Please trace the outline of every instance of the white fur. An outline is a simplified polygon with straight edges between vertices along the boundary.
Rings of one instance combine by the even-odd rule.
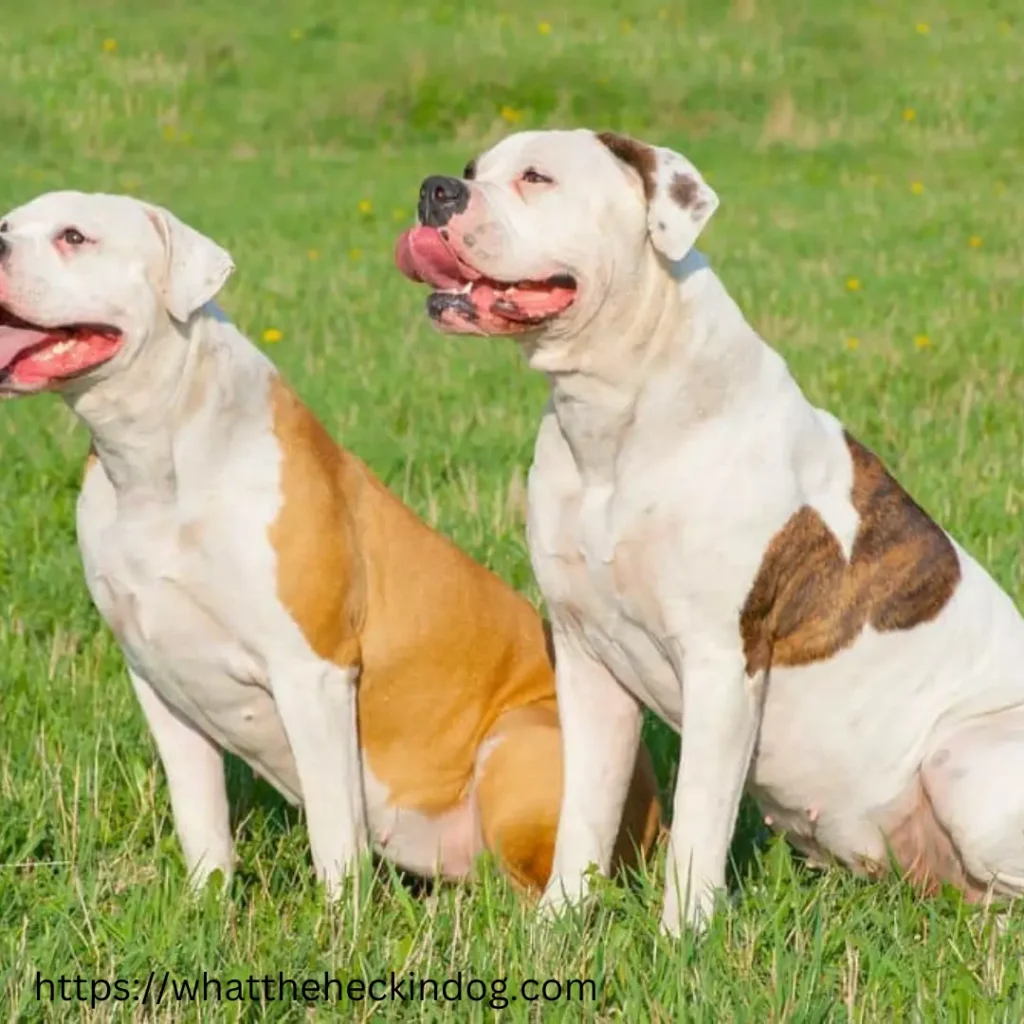
[[[663,147],[652,147],[656,162],[653,180],[653,193],[648,203],[648,230],[654,247],[671,261],[681,260],[688,254],[719,205],[719,198],[692,163],[681,155]],[[672,196],[673,185],[680,175],[691,182],[695,193],[693,207],[683,208]]]
[[[553,619],[566,780],[553,874],[544,902],[555,906],[581,897],[588,863],[606,871],[638,734],[635,700],[681,731],[681,763],[676,789],[663,924],[670,931],[705,922],[724,883],[726,856],[745,782],[783,825],[853,866],[865,857],[885,862],[880,821],[919,771],[969,870],[1005,893],[1024,888],[1024,623],[1010,600],[968,553],[956,548],[963,576],[952,598],[933,622],[881,635],[868,626],[852,645],[827,661],[746,676],[739,614],[771,539],[803,504],[815,508],[849,555],[859,518],[851,500],[852,461],[838,421],[808,403],[781,359],[754,331],[684,231],[668,249],[651,231],[663,182],[647,210],[638,178],[588,131],[514,134],[479,159],[468,210],[449,226],[451,244],[491,277],[514,280],[568,271],[581,285],[575,307],[522,340],[529,363],[549,376],[552,397],[540,427],[529,484],[528,535],[533,566]],[[529,165],[554,179],[555,185],[524,196],[510,186]],[[461,235],[482,232],[488,247],[466,250]]]
[[[190,316],[216,296],[235,268],[230,255],[219,246],[184,223],[166,209],[148,205],[147,213],[163,238],[166,252],[166,261],[162,274],[161,293],[169,313],[180,322],[186,322]]]
[[[375,844],[411,870],[437,865],[440,853],[451,850],[458,870],[478,847],[462,850],[462,824],[389,807],[387,791],[370,775],[364,792],[355,719],[357,666],[341,667],[317,657],[276,594],[277,564],[267,533],[281,508],[281,451],[273,433],[268,392],[275,368],[213,305],[204,305],[231,269],[227,253],[169,214],[126,197],[59,193],[46,195],[7,215],[9,254],[0,274],[0,301],[35,323],[95,322],[123,330],[124,346],[109,362],[59,388],[64,398],[90,431],[100,460],[87,472],[78,504],[77,530],[88,589],[123,650],[135,689],[167,774],[176,826],[190,875],[200,884],[216,869],[231,877],[233,859],[222,751],[239,756],[290,800],[306,807],[314,867],[334,894],[372,834]],[[85,251],[61,254],[53,244],[55,233],[74,225],[96,242]]]

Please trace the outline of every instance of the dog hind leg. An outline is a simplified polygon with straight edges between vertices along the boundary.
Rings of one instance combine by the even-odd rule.
[[[502,868],[519,887],[539,896],[550,876],[562,794],[563,773],[560,728],[554,705],[536,705],[504,713],[483,743],[477,765],[475,790],[484,842]],[[613,859],[614,866],[636,866],[636,850],[648,851],[660,829],[660,806],[653,769],[646,747],[640,747]]]
[[[1024,709],[1016,708],[976,718],[936,748],[922,766],[922,783],[937,817],[954,845],[968,878],[960,884],[970,898],[978,898],[990,889],[993,894],[1007,896],[1024,893]]]

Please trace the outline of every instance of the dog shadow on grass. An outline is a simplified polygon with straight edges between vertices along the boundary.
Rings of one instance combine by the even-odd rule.
[[[262,884],[275,889],[288,889],[295,885],[295,869],[312,879],[312,865],[310,861],[305,821],[302,809],[290,803],[271,785],[253,773],[245,763],[229,754],[225,758],[232,831],[241,847],[249,847],[248,855],[239,857],[235,874],[244,890]],[[382,859],[375,853],[373,858],[375,869],[381,878],[394,878],[415,898],[429,895],[436,884],[435,880],[410,873],[393,864],[383,865]],[[280,857],[280,851],[285,850],[298,853],[297,857]],[[268,870],[254,863],[252,851]]]
[[[257,835],[259,847],[268,851],[281,849],[297,831],[305,831],[302,809],[291,804],[269,784],[257,776],[240,760],[227,755],[227,779],[232,817],[232,830],[243,845]],[[747,878],[762,858],[772,837],[754,801],[744,797],[730,853],[729,889],[733,890]],[[671,824],[672,795],[679,759],[680,740],[677,734],[652,716],[645,715],[644,738],[652,757],[662,800],[665,827]],[[418,876],[391,865],[387,870],[414,898],[429,895],[438,883],[433,879]],[[238,865],[239,877],[247,883],[257,881],[260,872],[243,860]],[[285,886],[293,884],[294,878],[279,879]],[[303,867],[308,868],[308,849],[303,857]],[[278,869],[271,868],[271,879]]]

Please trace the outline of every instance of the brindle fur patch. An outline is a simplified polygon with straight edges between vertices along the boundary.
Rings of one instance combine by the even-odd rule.
[[[845,439],[854,465],[851,498],[860,520],[848,562],[837,539],[816,510],[806,505],[797,511],[769,545],[739,617],[748,675],[776,665],[798,666],[826,659],[853,643],[867,623],[880,632],[909,629],[935,618],[953,595],[961,575],[959,560],[950,539],[899,485],[876,456],[848,434]]]
[[[613,132],[600,132],[597,137],[616,157],[637,171],[643,185],[645,197],[649,202],[653,197],[656,183],[657,158],[653,148],[628,136]]]

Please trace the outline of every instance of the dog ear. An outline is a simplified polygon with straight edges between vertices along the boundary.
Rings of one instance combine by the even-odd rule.
[[[183,323],[197,310],[217,295],[235,268],[230,254],[210,239],[184,223],[166,209],[146,204],[146,214],[163,242],[166,259],[161,291],[165,306],[173,319]]]
[[[692,164],[680,154],[665,148],[651,146],[627,136],[612,132],[601,132],[596,136],[616,157],[639,174],[648,207],[648,227],[652,245],[671,261],[681,260],[690,251],[719,204],[719,198]]]

